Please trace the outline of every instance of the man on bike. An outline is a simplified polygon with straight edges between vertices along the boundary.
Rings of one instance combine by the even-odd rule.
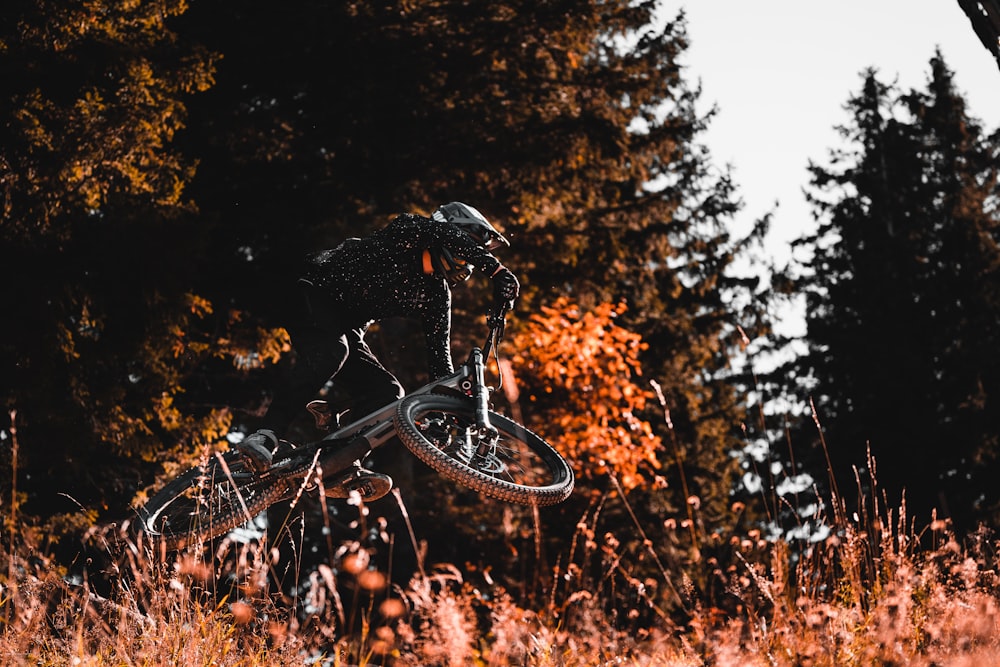
[[[359,418],[403,396],[403,389],[396,377],[381,364],[363,340],[368,326],[385,318],[401,316],[418,320],[423,328],[431,377],[436,379],[454,372],[450,350],[451,288],[469,278],[475,268],[491,278],[497,311],[510,307],[519,294],[519,280],[491,252],[510,244],[477,209],[458,201],[439,206],[431,217],[405,213],[365,238],[353,238],[311,257],[298,285],[298,315],[287,325],[296,351],[294,377],[283,391],[277,393],[268,410],[265,429],[248,436],[239,446],[258,468],[267,466],[277,441],[271,429],[284,430],[300,408],[333,378],[355,398],[351,413]],[[336,418],[321,400],[308,403],[319,428],[330,428]]]

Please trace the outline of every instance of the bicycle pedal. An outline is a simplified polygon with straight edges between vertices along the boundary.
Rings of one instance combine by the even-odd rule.
[[[357,493],[365,502],[377,500],[387,495],[392,488],[393,482],[389,476],[359,467],[335,480],[333,484],[325,488],[324,493],[327,497],[341,499],[349,498],[352,494]]]

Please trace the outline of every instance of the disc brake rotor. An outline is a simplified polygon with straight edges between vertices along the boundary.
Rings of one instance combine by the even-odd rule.
[[[475,455],[470,463],[475,468],[485,473],[496,476],[504,473],[507,469],[506,464],[494,454],[488,454],[484,456]]]
[[[494,453],[495,447],[491,447],[487,454],[481,455],[477,453],[479,443],[472,428],[457,423],[446,414],[430,414],[418,425],[422,433],[430,442],[435,443],[439,449],[472,468],[493,476],[505,473],[507,469],[507,464]]]

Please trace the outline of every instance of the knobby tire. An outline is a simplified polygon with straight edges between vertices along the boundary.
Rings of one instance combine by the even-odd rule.
[[[171,481],[152,497],[138,513],[142,531],[169,550],[181,549],[188,544],[210,540],[245,524],[258,514],[287,495],[289,488],[288,473],[272,469],[264,473],[255,473],[247,468],[239,452],[229,451],[222,455],[213,456],[206,462],[190,470]]]
[[[475,451],[480,438],[476,432],[474,407],[469,400],[462,397],[432,394],[416,394],[403,399],[397,407],[394,423],[399,438],[412,453],[443,476],[493,498],[510,503],[541,506],[554,505],[566,499],[574,488],[574,474],[563,457],[543,439],[523,426],[502,415],[490,412],[490,422],[501,434],[496,446],[484,456]]]

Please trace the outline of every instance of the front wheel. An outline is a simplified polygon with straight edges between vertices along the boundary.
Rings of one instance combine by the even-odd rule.
[[[496,442],[484,441],[477,428],[474,408],[468,400],[459,397],[431,394],[417,394],[403,399],[398,405],[394,421],[398,435],[406,447],[425,463],[449,479],[474,489],[488,496],[510,503],[542,506],[560,503],[569,496],[574,486],[573,472],[563,457],[542,438],[507,417],[490,412],[490,423],[500,432]]]

